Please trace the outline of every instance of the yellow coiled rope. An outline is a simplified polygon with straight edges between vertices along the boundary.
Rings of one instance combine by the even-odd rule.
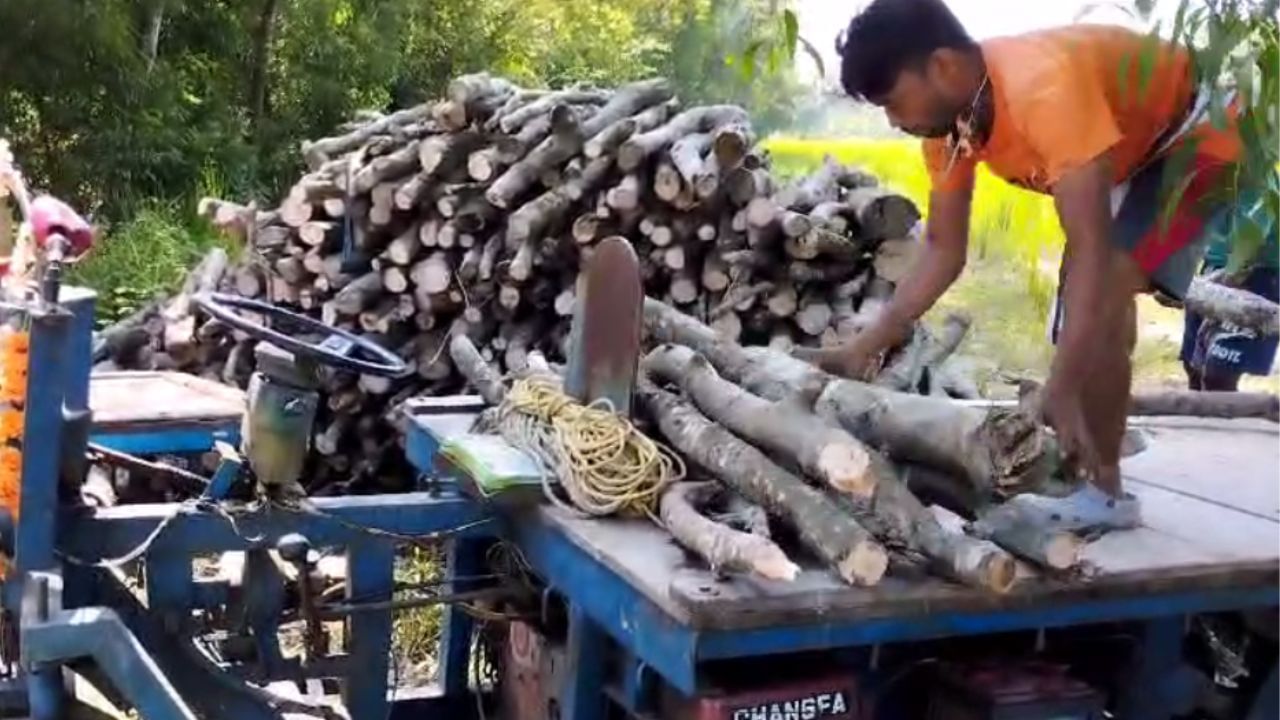
[[[658,496],[666,486],[681,479],[685,472],[683,461],[671,450],[644,435],[627,419],[617,414],[606,400],[584,405],[564,393],[557,379],[541,374],[514,380],[498,410],[497,428],[506,440],[534,457],[544,467],[543,488],[548,500],[562,507],[571,507],[589,515],[600,516],[618,513],[653,515]],[[567,504],[555,491],[553,480],[558,480],[569,500]]]

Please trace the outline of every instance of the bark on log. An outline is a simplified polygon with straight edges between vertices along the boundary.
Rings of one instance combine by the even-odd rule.
[[[720,481],[787,522],[796,532],[805,545],[835,569],[839,577],[852,584],[866,586],[877,585],[887,566],[887,554],[868,532],[843,513],[826,497],[772,462],[767,457],[720,426],[708,420],[687,403],[641,379],[638,385],[638,398],[657,423],[664,436],[683,454],[716,476]]]
[[[679,482],[669,486],[662,494],[659,505],[661,522],[679,544],[703,558],[716,574],[731,570],[752,573],[771,580],[792,581],[799,572],[799,567],[792,563],[783,551],[767,537],[739,531],[709,519],[697,510],[698,506],[706,504],[717,490],[712,483]]]
[[[516,200],[537,182],[545,171],[563,163],[579,152],[582,146],[582,136],[578,127],[574,125],[566,129],[554,133],[535,148],[524,158],[507,169],[486,191],[485,196],[495,207],[506,209],[512,207]]]
[[[326,138],[320,140],[302,143],[302,152],[308,163],[313,169],[326,161],[331,157],[343,154],[354,150],[375,136],[386,133],[391,128],[425,120],[430,116],[431,104],[424,104],[394,113],[382,119],[365,125],[343,136]]]
[[[359,194],[370,192],[376,186],[384,182],[401,180],[419,169],[419,144],[414,142],[390,154],[375,158],[352,177],[350,191]]]
[[[976,409],[936,398],[907,395],[856,382],[838,379],[797,358],[759,348],[745,348],[719,340],[711,328],[657,301],[645,299],[645,323],[653,340],[690,346],[706,357],[722,376],[767,399],[780,401],[802,392],[806,398],[817,398],[812,404],[818,414],[841,425],[859,439],[884,450],[900,461],[924,464],[955,475],[985,495],[994,492],[1011,493],[1033,488],[1056,462],[1055,449],[1038,419],[1015,408]]]
[[[845,195],[844,202],[856,212],[859,237],[870,240],[888,240],[906,238],[921,217],[919,211],[911,200],[903,196],[880,187],[865,187],[851,190]]]
[[[1129,416],[1183,416],[1229,418],[1262,418],[1280,423],[1280,397],[1268,393],[1189,391],[1164,391],[1134,394],[1130,399]]]
[[[693,185],[704,165],[704,158],[710,150],[712,138],[711,133],[694,133],[685,136],[673,142],[668,153],[674,167],[686,184]]]
[[[718,126],[747,120],[745,111],[736,106],[724,105],[695,107],[677,115],[661,127],[631,137],[619,147],[617,154],[618,166],[624,171],[630,171],[638,167],[648,158],[660,150],[670,145],[676,140],[689,134],[710,131]]]
[[[1249,329],[1268,337],[1280,335],[1280,305],[1252,292],[1220,284],[1201,277],[1193,279],[1184,302],[1187,309],[1205,317],[1232,324],[1240,328]]]
[[[562,223],[573,204],[575,195],[580,197],[592,191],[602,183],[612,166],[612,158],[604,157],[592,161],[583,171],[582,175],[560,187],[547,192],[513,212],[508,219],[507,234],[507,245],[509,249],[540,238],[550,229]]]
[[[527,123],[540,115],[551,113],[556,106],[567,106],[577,104],[605,104],[609,99],[611,94],[607,91],[599,90],[566,90],[545,95],[517,109],[501,118],[499,122],[500,129],[505,133],[510,134],[517,132]]]
[[[455,334],[450,341],[449,352],[454,366],[463,376],[471,387],[490,405],[499,405],[505,397],[506,389],[498,372],[484,360],[470,338],[461,334]]]
[[[674,90],[669,82],[661,78],[655,78],[631,83],[619,88],[591,119],[582,124],[582,133],[584,137],[591,138],[603,132],[607,127],[654,106],[660,106],[673,98]]]
[[[875,477],[871,474],[869,454],[863,444],[842,430],[832,427],[798,405],[765,400],[720,377],[706,359],[687,348],[664,344],[650,352],[643,361],[642,367],[650,377],[681,387],[703,414],[766,452],[791,458],[807,474],[841,493],[865,500],[875,493]]]
[[[443,177],[464,166],[470,154],[484,145],[486,137],[480,133],[462,132],[429,137],[418,145],[418,159],[422,172],[434,177]]]

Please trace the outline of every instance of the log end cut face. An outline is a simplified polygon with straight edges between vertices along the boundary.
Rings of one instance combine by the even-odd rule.
[[[856,543],[838,564],[836,569],[840,576],[851,584],[870,587],[876,585],[887,571],[889,560],[888,554],[882,546],[872,541]]]
[[[821,449],[818,459],[818,465],[822,477],[827,478],[833,488],[842,493],[861,498],[869,498],[875,493],[876,483],[870,467],[870,458],[861,446],[845,443],[832,443]]]

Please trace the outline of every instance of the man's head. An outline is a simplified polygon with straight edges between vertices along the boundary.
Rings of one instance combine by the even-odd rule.
[[[911,134],[926,137],[942,137],[952,129],[959,114],[970,106],[981,78],[981,55],[978,47],[942,0],[873,0],[868,7],[851,20],[839,50],[842,57],[842,84],[848,95],[883,107],[893,125]]]

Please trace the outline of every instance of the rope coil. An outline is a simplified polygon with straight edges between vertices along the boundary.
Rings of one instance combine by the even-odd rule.
[[[543,375],[532,375],[514,380],[497,412],[496,428],[506,441],[532,456],[543,469],[542,481],[544,494],[555,505],[596,517],[621,513],[654,517],[654,508],[663,489],[684,477],[685,467],[681,458],[668,448],[644,435],[626,418],[616,413],[608,400],[598,400],[585,406],[564,393],[557,379]],[[556,480],[568,498],[568,503],[554,490]]]

